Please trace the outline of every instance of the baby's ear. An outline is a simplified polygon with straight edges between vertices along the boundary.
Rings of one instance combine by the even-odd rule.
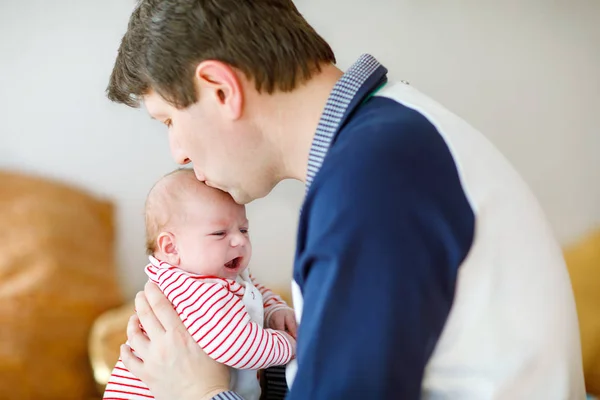
[[[157,236],[157,246],[162,256],[166,262],[172,265],[178,265],[180,260],[175,241],[175,237],[172,233],[168,232],[163,232]]]

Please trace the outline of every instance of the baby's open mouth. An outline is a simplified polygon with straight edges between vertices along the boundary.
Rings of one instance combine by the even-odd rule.
[[[232,269],[236,269],[241,264],[242,258],[243,257],[237,257],[233,259],[225,264],[223,265],[227,268]]]

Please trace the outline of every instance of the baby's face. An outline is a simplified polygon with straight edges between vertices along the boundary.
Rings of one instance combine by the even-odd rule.
[[[190,198],[182,203],[182,215],[171,228],[175,238],[175,243],[180,259],[178,267],[186,271],[197,274],[216,276],[224,278],[233,279],[246,268],[251,257],[252,250],[248,232],[249,226],[244,206],[237,204],[232,200],[224,198],[200,201]]]

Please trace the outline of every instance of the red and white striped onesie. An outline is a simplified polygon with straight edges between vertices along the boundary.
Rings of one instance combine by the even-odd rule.
[[[289,307],[281,298],[263,286],[257,283],[247,270],[243,271],[236,280],[192,274],[150,257],[150,261],[145,270],[151,281],[157,284],[174,306],[191,335],[207,354],[214,359],[233,368],[231,375],[232,379],[230,387],[247,400],[260,398],[260,388],[256,371],[273,366],[286,364],[292,359],[293,350],[285,335],[278,331],[263,328],[263,322],[267,322],[275,310]],[[122,399],[148,399],[153,397],[147,386],[132,374],[119,359],[112,373],[104,393],[103,400]]]

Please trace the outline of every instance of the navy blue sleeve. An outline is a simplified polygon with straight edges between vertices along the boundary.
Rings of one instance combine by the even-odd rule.
[[[452,305],[458,268],[468,253],[474,234],[474,216],[461,186],[455,164],[446,145],[434,127],[423,118],[410,113],[404,121],[348,128],[333,147],[308,194],[301,217],[294,278],[302,290],[304,301],[302,318],[298,334],[298,370],[288,400],[370,399],[418,399],[425,367],[441,333]]]

